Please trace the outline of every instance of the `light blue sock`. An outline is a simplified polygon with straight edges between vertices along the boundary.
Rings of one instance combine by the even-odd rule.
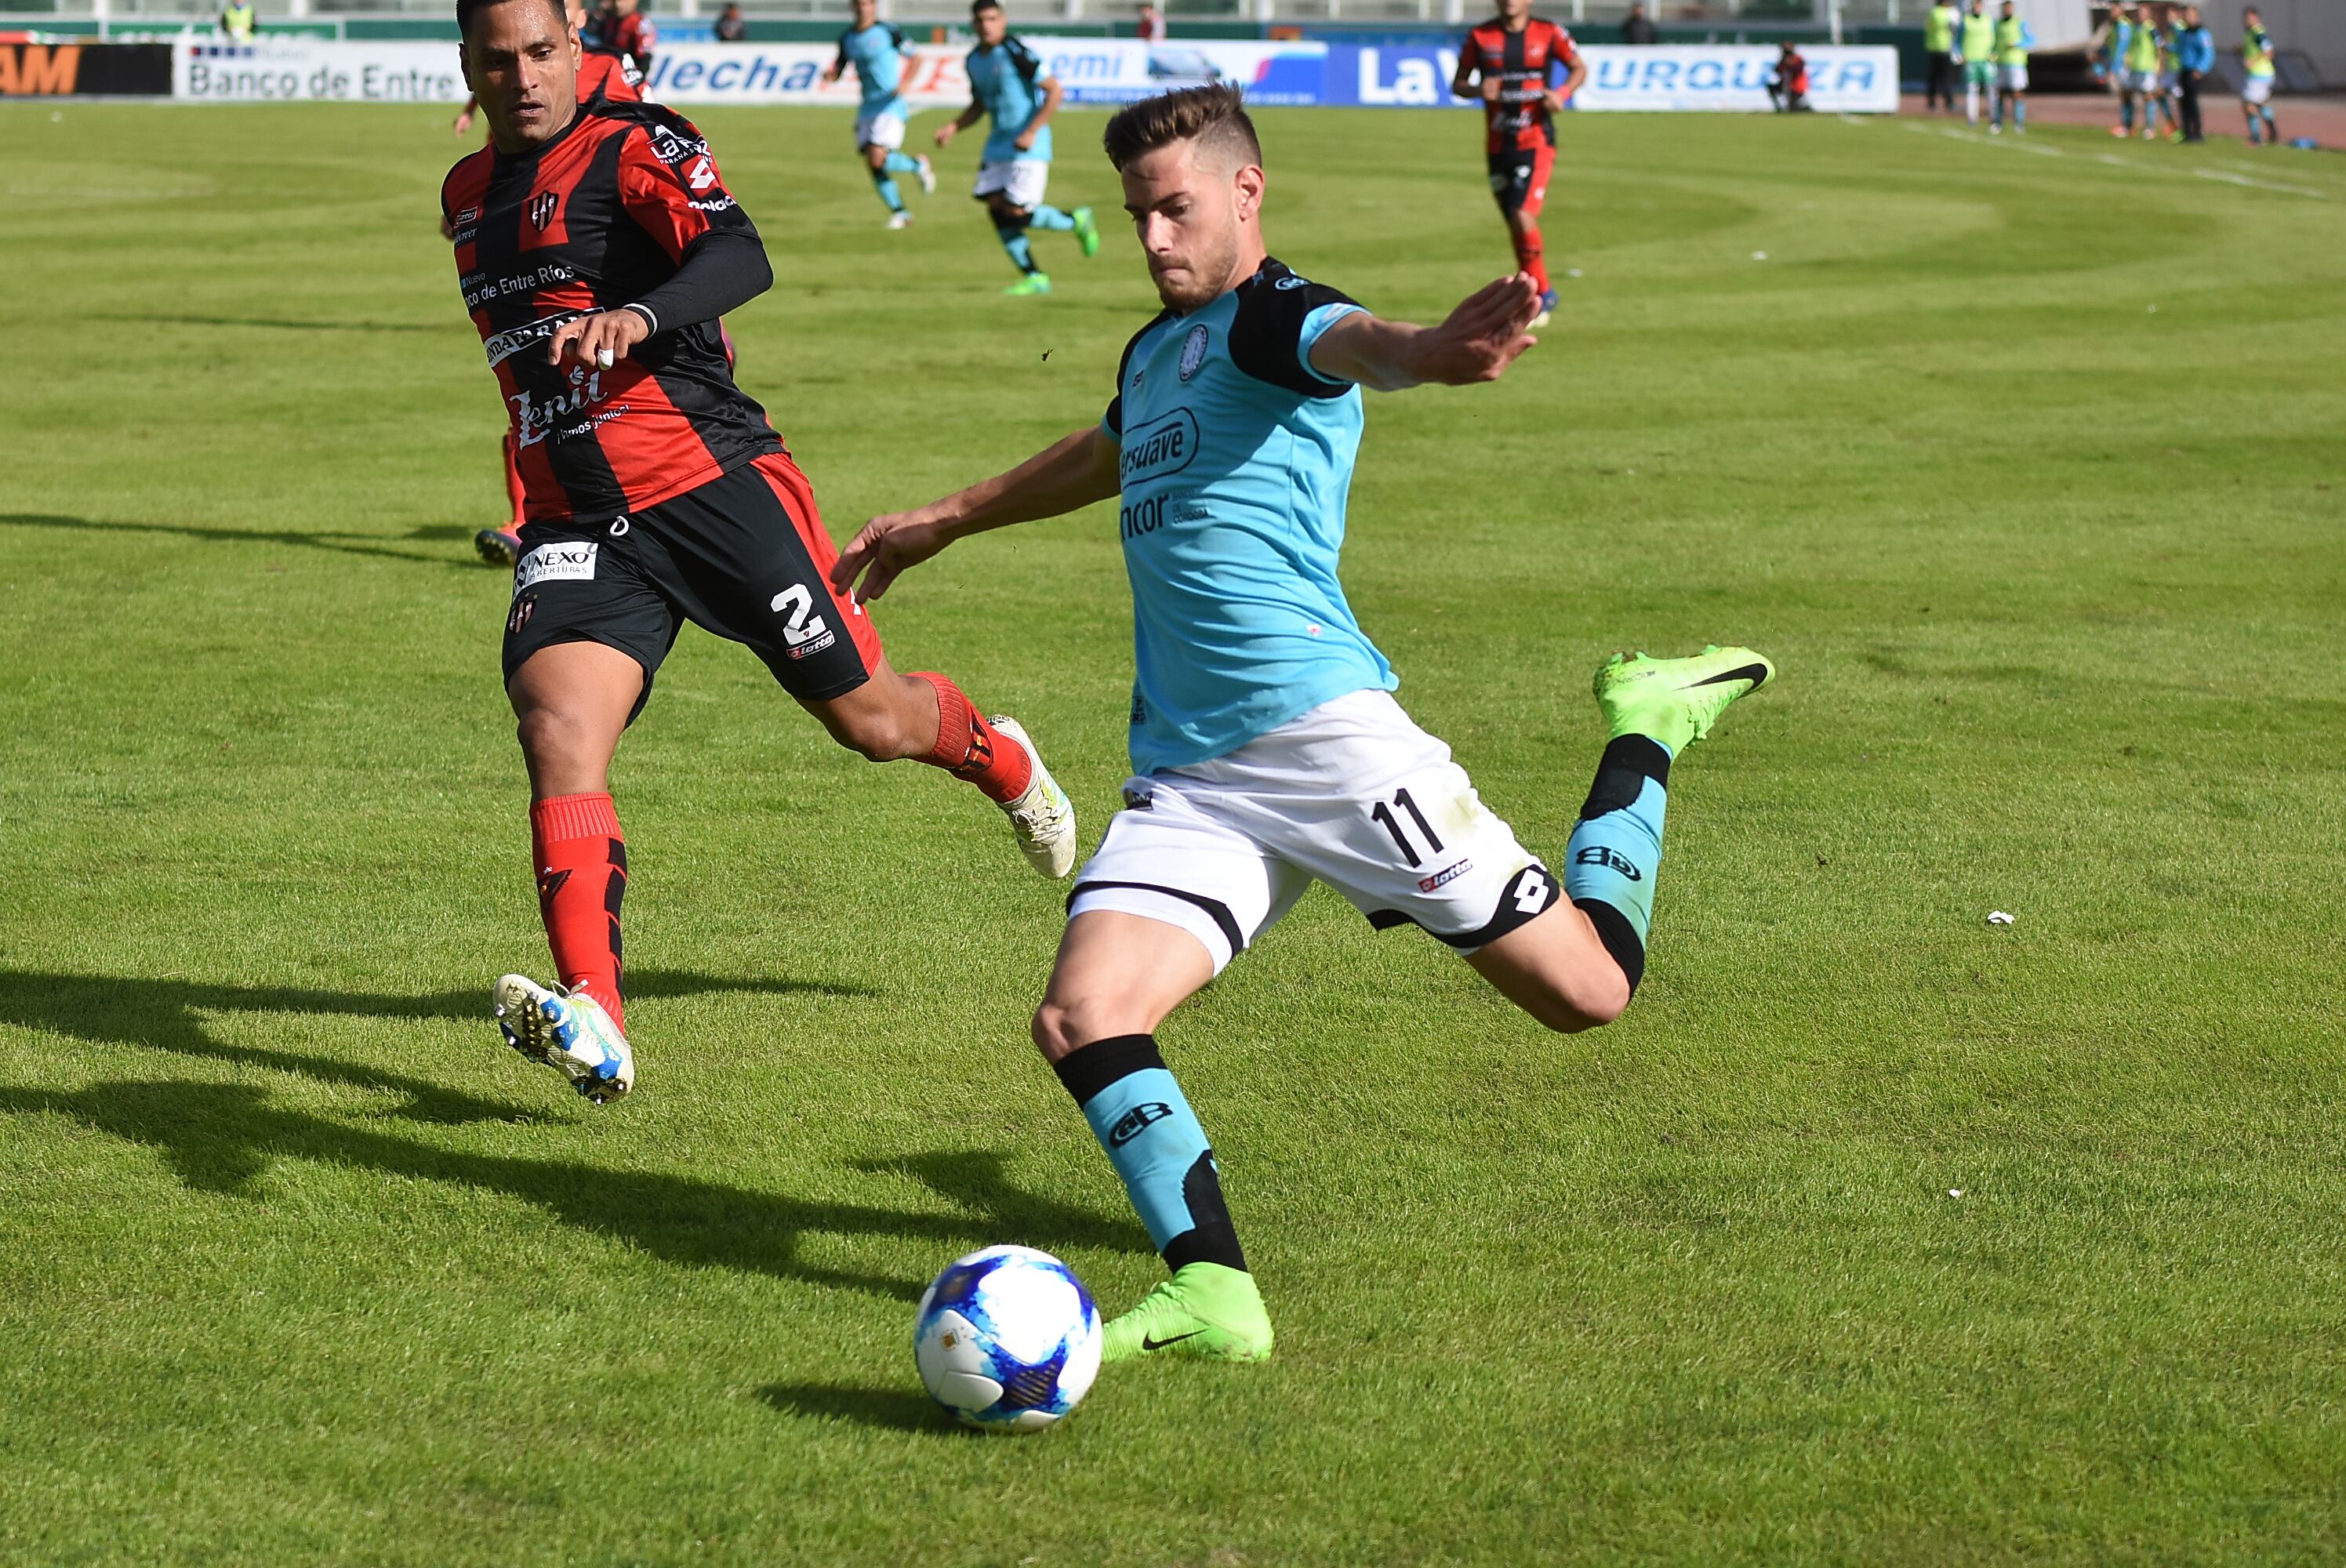
[[[917,158],[899,151],[890,151],[887,156],[883,166],[884,171],[892,174],[916,171],[920,166]]]
[[[2014,103],[2014,120],[2016,128],[2025,129],[2027,116],[2027,107],[2025,99]]]
[[[1024,227],[1016,228],[997,227],[997,235],[1010,258],[1022,272],[1032,274],[1036,270],[1031,253],[1031,247]]]
[[[1198,1260],[1245,1268],[1206,1135],[1150,1035],[1117,1036],[1084,1045],[1055,1064],[1055,1069],[1077,1104],[1124,1185],[1152,1240],[1174,1269]]]
[[[1052,206],[1042,205],[1035,208],[1030,220],[1033,226],[1053,230],[1069,230],[1075,227],[1074,220],[1070,215]]]
[[[1665,820],[1667,779],[1671,755],[1666,747],[1644,736],[1630,735],[1609,741],[1568,844],[1564,876],[1566,895],[1587,915],[1634,992],[1642,975]]]
[[[888,173],[875,169],[872,174],[875,189],[883,202],[892,212],[901,212],[905,209],[896,182]]]

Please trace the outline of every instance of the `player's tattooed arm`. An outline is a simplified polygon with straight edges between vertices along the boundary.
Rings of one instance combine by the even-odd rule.
[[[841,554],[830,575],[834,590],[844,594],[870,569],[855,596],[860,603],[878,598],[904,570],[930,558],[961,537],[995,528],[1067,514],[1119,494],[1118,443],[1100,426],[1076,432],[1011,470],[921,507],[870,519]]]
[[[1527,275],[1521,273],[1491,283],[1462,301],[1439,326],[1430,327],[1382,320],[1365,312],[1351,313],[1328,325],[1310,349],[1311,364],[1321,375],[1381,391],[1396,391],[1428,382],[1460,385],[1497,380],[1518,356],[1536,341],[1526,331],[1539,306],[1539,292]]]

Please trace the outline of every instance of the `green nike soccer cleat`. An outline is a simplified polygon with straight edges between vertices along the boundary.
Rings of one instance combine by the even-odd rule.
[[[1148,1356],[1175,1355],[1243,1362],[1260,1362],[1270,1357],[1274,1334],[1255,1284],[1249,1273],[1210,1262],[1189,1263],[1151,1290],[1137,1306],[1107,1325],[1103,1359],[1109,1362]]]
[[[1695,657],[1681,658],[1654,658],[1643,654],[1616,655],[1597,670],[1592,688],[1609,726],[1609,739],[1635,733],[1652,738],[1677,754],[1705,735],[1729,704],[1773,678],[1775,667],[1762,656],[1748,647],[1710,646]]]
[[[1100,247],[1100,234],[1091,207],[1086,206],[1075,209],[1071,214],[1075,233],[1083,255],[1086,258],[1095,257]]]
[[[1047,295],[1051,290],[1051,282],[1047,275],[1038,272],[1025,275],[1018,282],[1005,289],[1004,293],[1009,296],[1028,296]]]

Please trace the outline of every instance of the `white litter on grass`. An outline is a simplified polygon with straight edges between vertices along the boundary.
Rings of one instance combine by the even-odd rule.
[[[1952,1198],[1960,1199],[1964,1195],[1962,1189],[1948,1189],[1948,1196]]]
[[[1756,261],[1765,261],[1768,258],[1768,253],[1763,250],[1755,250],[1752,254],[1751,259]]]
[[[2155,303],[2147,307],[2147,313],[2157,313],[2158,308]]]
[[[1582,270],[1576,268],[1566,270],[1566,276],[1570,279],[1580,279],[1584,275]]]
[[[1987,922],[1993,925],[2012,925],[2016,918],[2011,913],[2001,911],[1991,911],[1986,917]]]

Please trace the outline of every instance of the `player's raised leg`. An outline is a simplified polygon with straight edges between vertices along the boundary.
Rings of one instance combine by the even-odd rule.
[[[1687,659],[1617,657],[1599,669],[1594,687],[1610,735],[1567,849],[1564,879],[1567,901],[1470,955],[1468,962],[1512,1000],[1548,1027],[1567,1032],[1600,1025],[1620,1016],[1643,975],[1661,852],[1668,775],[1673,760],[1709,729],[1728,706],[1773,677],[1770,662],[1747,647],[1712,647]]]
[[[522,659],[507,684],[530,783],[533,867],[559,988],[545,987],[516,973],[505,976],[495,990],[495,1014],[508,1043],[524,1054],[562,1071],[581,1094],[599,1104],[632,1090],[635,1063],[623,1033],[621,909],[627,876],[624,839],[608,789],[607,770],[618,739],[645,689],[646,673],[634,656],[600,642],[573,639],[538,647]]]

